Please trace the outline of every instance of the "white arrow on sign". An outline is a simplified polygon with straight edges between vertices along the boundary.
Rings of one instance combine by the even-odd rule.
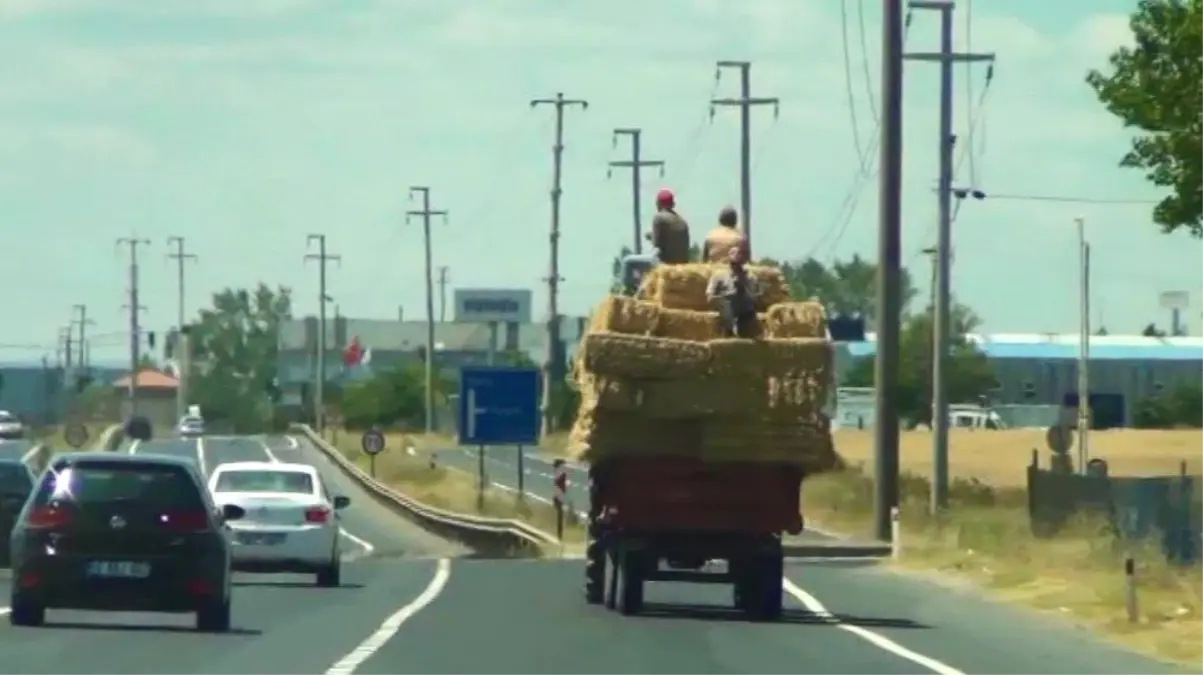
[[[484,407],[478,407],[476,404],[476,393],[474,389],[469,389],[467,393],[467,412],[468,438],[476,438],[476,416],[487,413],[488,409]]]

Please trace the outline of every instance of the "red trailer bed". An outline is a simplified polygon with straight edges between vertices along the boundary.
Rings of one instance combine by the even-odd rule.
[[[802,474],[796,466],[782,463],[748,462],[705,463],[695,459],[679,457],[611,459],[593,469],[595,509],[600,521],[610,528],[648,532],[722,532],[756,534],[798,533],[803,529],[799,501]]]

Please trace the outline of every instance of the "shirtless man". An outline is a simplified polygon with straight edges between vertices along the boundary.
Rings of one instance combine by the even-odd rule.
[[[651,231],[647,233],[646,237],[658,251],[660,262],[666,264],[680,264],[689,262],[690,235],[687,222],[675,210],[675,198],[671,190],[663,189],[658,192],[656,199],[657,212],[653,217]]]
[[[727,206],[720,210],[718,219],[719,225],[710,232],[704,241],[701,253],[701,262],[716,263],[723,263],[728,262],[730,258],[729,253],[731,248],[739,246],[745,247],[745,255],[747,242],[745,236],[738,228],[738,217],[736,209],[731,206]]]
[[[727,337],[753,338],[758,337],[758,326],[755,305],[755,301],[762,293],[757,278],[748,274],[744,262],[744,246],[734,246],[728,249],[728,265],[717,268],[710,277],[706,293],[709,302],[719,314],[720,326]]]

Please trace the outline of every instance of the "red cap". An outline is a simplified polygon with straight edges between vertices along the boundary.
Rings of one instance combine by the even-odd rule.
[[[657,207],[672,207],[675,203],[675,198],[671,190],[666,188],[661,190],[657,193],[656,200]]]

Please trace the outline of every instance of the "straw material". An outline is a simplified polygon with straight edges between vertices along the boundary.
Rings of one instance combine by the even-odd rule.
[[[584,336],[581,346],[584,370],[600,376],[639,379],[688,379],[706,375],[709,365],[710,353],[705,344],[673,339],[603,333],[597,333]]]
[[[594,310],[590,317],[588,332],[592,333],[603,332],[637,335],[651,335],[656,327],[660,310],[656,305],[620,295],[608,295]]]
[[[603,459],[647,455],[696,457],[699,453],[698,423],[694,421],[678,421],[652,420],[635,413],[587,409],[583,407],[575,422],[566,448],[569,458],[577,461],[596,462]]]
[[[676,380],[654,380],[642,381],[607,378],[586,374],[580,380],[581,404],[582,408],[619,412],[637,412],[644,418],[657,420],[698,419],[718,414],[738,412],[741,408],[739,402],[730,397],[724,383],[705,377]]]
[[[769,420],[755,422],[715,419],[704,422],[701,443],[701,458],[708,462],[741,461],[787,462],[799,464],[808,475],[834,470],[843,464],[836,454],[831,436],[825,425],[817,420],[806,423],[782,423]]]
[[[731,380],[755,380],[762,381],[771,376],[807,378],[825,382],[831,379],[833,351],[829,342],[819,339],[769,339],[757,340],[734,338],[726,338],[709,342],[708,346],[712,355],[711,372],[715,378]]]
[[[664,308],[703,311],[711,310],[706,298],[706,288],[713,273],[724,266],[716,264],[690,263],[675,265],[660,265],[653,268],[646,277],[641,296]],[[759,281],[762,292],[756,303],[757,311],[765,311],[772,305],[790,300],[788,285],[780,270],[774,267],[750,265],[746,268],[748,273]]]
[[[768,309],[764,321],[766,337],[774,338],[800,338],[827,339],[827,323],[825,311],[819,302],[808,301],[806,302],[784,302],[774,305]]]

